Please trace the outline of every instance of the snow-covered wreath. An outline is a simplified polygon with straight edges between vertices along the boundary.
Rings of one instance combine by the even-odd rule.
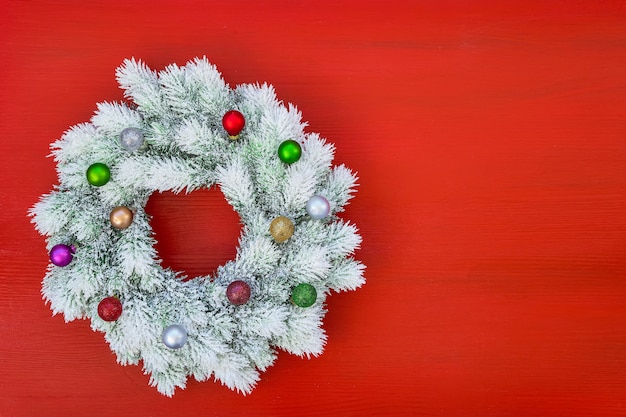
[[[272,85],[244,84],[231,89],[207,58],[197,58],[180,67],[174,64],[157,73],[136,59],[125,60],[115,73],[128,103],[99,103],[90,122],[74,126],[50,147],[57,164],[59,184],[30,210],[37,230],[46,237],[51,260],[41,291],[54,313],[63,313],[66,321],[90,317],[92,330],[103,332],[120,365],[143,363],[144,372],[151,374],[150,384],[169,397],[178,386],[184,389],[188,375],[200,381],[214,378],[243,394],[251,392],[262,372],[274,363],[277,348],[302,356],[320,355],[327,338],[321,325],[325,313],[324,302],[331,291],[353,290],[362,285],[364,265],[351,257],[362,241],[354,225],[337,217],[352,196],[358,178],[346,166],[332,166],[334,147],[315,133],[305,133],[300,112],[291,104],[285,105],[277,99]],[[145,206],[154,191],[189,191],[219,185],[227,201],[240,216],[242,227],[236,258],[219,267],[214,274],[193,279],[161,266]]]

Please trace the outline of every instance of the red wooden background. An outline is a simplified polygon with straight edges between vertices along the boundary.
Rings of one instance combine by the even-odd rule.
[[[39,2],[1,1],[0,74],[0,164],[2,171],[0,210],[0,416],[338,415],[551,416],[626,415],[626,8],[623,2],[382,1],[216,2]],[[367,266],[367,284],[359,291],[332,295],[325,325],[330,340],[322,357],[308,360],[282,353],[251,395],[243,397],[213,382],[193,382],[169,400],[150,388],[139,367],[119,367],[104,341],[84,320],[66,324],[42,303],[39,286],[47,264],[44,242],[27,220],[26,210],[57,181],[47,147],[69,126],[89,119],[98,101],[121,99],[113,69],[132,55],[159,69],[171,62],[182,64],[196,55],[205,55],[220,68],[229,84],[270,81],[284,101],[298,104],[311,128],[337,145],[336,161],[359,171],[361,187],[345,215],[359,225],[365,241],[357,255]],[[192,273],[207,272],[233,254],[238,221],[217,193],[197,192],[186,197],[154,196],[151,203],[162,256],[171,265]]]

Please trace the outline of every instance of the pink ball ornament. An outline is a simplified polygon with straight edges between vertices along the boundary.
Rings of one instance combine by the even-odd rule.
[[[226,293],[227,297],[232,304],[236,305],[240,305],[245,304],[249,300],[251,292],[250,287],[246,282],[239,280],[231,282],[227,288]]]
[[[50,259],[53,264],[57,266],[62,267],[67,266],[73,259],[73,255],[77,249],[73,245],[69,246],[64,244],[58,244],[53,246],[49,254]]]

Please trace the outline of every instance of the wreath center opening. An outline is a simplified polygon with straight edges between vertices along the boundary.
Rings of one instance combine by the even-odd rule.
[[[219,188],[215,186],[210,189],[197,190],[187,194],[183,193],[177,194],[168,191],[161,193],[156,192],[151,195],[146,206],[146,211],[151,217],[150,223],[157,242],[155,248],[164,268],[170,268],[185,275],[190,279],[200,276],[213,275],[218,267],[235,258],[237,251],[238,240],[242,227],[239,216],[227,202]]]

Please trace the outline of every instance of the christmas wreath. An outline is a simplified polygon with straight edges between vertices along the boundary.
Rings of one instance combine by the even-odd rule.
[[[327,339],[321,325],[325,313],[324,302],[331,291],[353,290],[362,285],[364,265],[351,257],[361,241],[356,226],[337,217],[352,196],[358,177],[343,165],[332,166],[334,147],[315,133],[305,133],[300,112],[291,104],[285,105],[277,99],[272,85],[244,84],[231,89],[207,58],[196,58],[183,66],[171,65],[157,73],[135,59],[125,60],[115,73],[128,101],[118,103],[100,102],[90,122],[73,126],[51,145],[60,183],[30,210],[37,230],[46,237],[51,263],[43,280],[42,293],[54,314],[63,313],[66,321],[89,317],[93,331],[101,331],[121,365],[143,363],[144,372],[150,374],[150,384],[169,397],[178,386],[184,389],[188,375],[200,381],[213,377],[235,391],[250,393],[262,372],[274,363],[278,348],[300,356],[319,356]],[[192,279],[161,265],[145,205],[152,193],[166,191],[180,192],[219,186],[229,204],[239,214],[242,226],[236,258],[219,267],[214,274]]]

